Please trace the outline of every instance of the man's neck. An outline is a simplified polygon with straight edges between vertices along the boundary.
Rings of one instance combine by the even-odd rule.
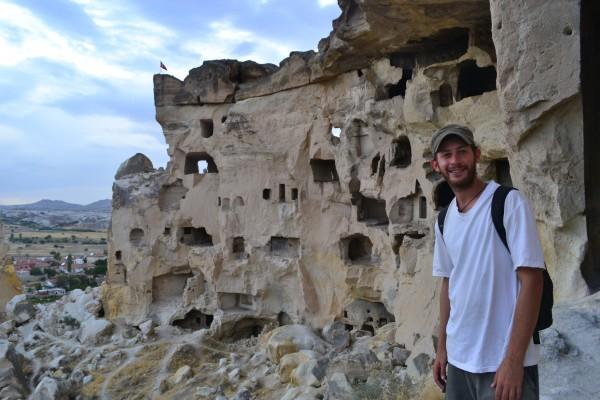
[[[478,177],[476,177],[471,185],[467,187],[461,188],[452,188],[456,197],[458,209],[465,212],[467,208],[471,208],[476,202],[478,200],[474,198],[479,196],[486,184]],[[466,204],[469,207],[465,207]],[[465,210],[461,209],[465,208]]]

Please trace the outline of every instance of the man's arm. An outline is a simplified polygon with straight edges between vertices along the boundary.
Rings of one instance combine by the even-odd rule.
[[[439,327],[437,347],[436,357],[433,368],[434,381],[439,386],[442,391],[445,391],[446,379],[447,356],[446,345],[446,327],[448,322],[450,311],[450,304],[448,292],[449,278],[442,278],[440,294],[440,308]]]
[[[507,400],[520,399],[524,372],[523,362],[526,352],[534,331],[539,311],[543,286],[543,272],[540,268],[518,267],[517,272],[517,277],[520,283],[520,288],[517,300],[509,342],[506,355],[496,373],[492,387],[495,387],[496,400]]]

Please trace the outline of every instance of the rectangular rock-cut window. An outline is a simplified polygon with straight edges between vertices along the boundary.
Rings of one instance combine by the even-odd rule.
[[[163,233],[165,236],[170,235],[171,231],[171,228],[169,227],[165,227]]]
[[[122,251],[119,250],[115,252],[115,258],[117,261],[121,261],[122,257]]]
[[[385,200],[370,198],[362,196],[357,204],[357,220],[366,223],[369,225],[385,225],[389,222],[386,210],[386,204]]]
[[[314,182],[330,182],[339,181],[338,173],[336,169],[335,160],[310,159],[310,164],[313,174],[313,178]]]
[[[201,132],[201,136],[205,138],[211,137],[213,135],[214,125],[212,120],[210,119],[202,119],[200,122]]]
[[[279,187],[279,201],[281,202],[285,202],[285,184],[280,184]]]
[[[269,245],[270,251],[272,255],[280,256],[285,257],[298,257],[299,253],[300,242],[298,238],[294,238],[282,237],[275,236],[271,238]]]
[[[420,196],[419,199],[419,218],[423,219],[427,217],[427,202],[425,197],[424,196]]]
[[[265,188],[264,190],[263,188],[262,196],[264,200],[269,200],[271,195],[271,189],[267,188]]]
[[[296,188],[292,188],[291,193],[291,200],[295,200],[294,201],[298,199],[298,189]]]
[[[458,65],[459,69],[457,96],[458,100],[473,96],[477,96],[487,92],[496,90],[496,70],[494,66],[481,67],[477,66],[475,60],[465,60]]]
[[[510,172],[510,165],[508,159],[504,158],[502,159],[498,159],[494,161],[495,170],[496,174],[496,181],[502,185],[508,186],[512,186],[512,180]]]
[[[233,240],[232,248],[232,252],[236,255],[243,255],[245,251],[245,247],[244,238],[242,237],[234,237]]]
[[[245,294],[240,294],[242,293],[238,294],[238,305],[240,308],[249,309],[253,309],[254,307],[254,301],[252,297],[252,296]]]

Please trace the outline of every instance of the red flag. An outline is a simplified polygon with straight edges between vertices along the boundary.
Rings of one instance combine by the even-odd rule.
[[[169,70],[167,68],[161,60],[160,62],[160,68],[165,70]]]

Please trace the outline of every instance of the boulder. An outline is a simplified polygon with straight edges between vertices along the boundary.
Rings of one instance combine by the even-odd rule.
[[[315,334],[309,327],[302,325],[286,325],[275,329],[269,333],[266,345],[267,349],[267,355],[271,361],[278,363],[283,356],[290,353],[294,353],[301,350],[312,350],[319,353],[324,353],[328,347],[327,343]]]
[[[110,321],[103,319],[90,319],[83,322],[77,339],[82,343],[96,345],[105,343],[113,333],[114,325]]]
[[[345,348],[350,345],[350,332],[346,329],[344,324],[340,321],[333,321],[333,322],[326,324],[322,331],[322,334],[325,340],[333,346],[336,350],[340,350]]]
[[[122,163],[119,167],[115,176],[115,180],[118,180],[130,175],[151,172],[155,170],[151,161],[148,157],[141,153],[137,153]]]
[[[13,297],[6,305],[6,310],[8,317],[14,319],[17,324],[22,324],[28,321],[34,317],[36,313],[36,309],[33,304],[27,300],[27,296],[25,294],[21,294]]]

